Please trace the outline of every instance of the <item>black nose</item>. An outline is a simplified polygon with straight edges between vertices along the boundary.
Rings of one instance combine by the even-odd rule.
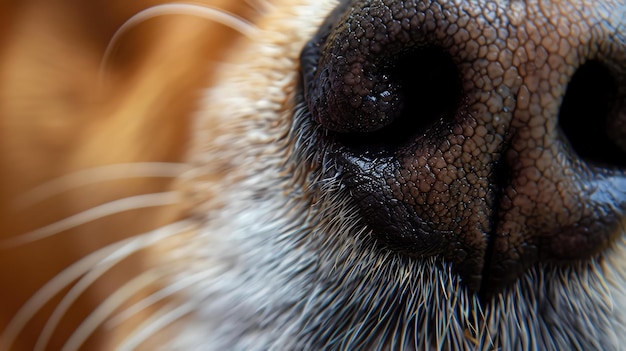
[[[305,98],[312,120],[327,131],[321,134],[327,155],[341,169],[341,179],[375,236],[387,247],[413,257],[438,256],[451,263],[468,288],[489,297],[510,284],[537,262],[566,263],[592,257],[608,246],[625,227],[626,203],[626,31],[622,22],[626,15],[626,7],[619,0],[554,2],[540,1],[511,2],[370,0],[341,2],[304,49],[301,58]]]

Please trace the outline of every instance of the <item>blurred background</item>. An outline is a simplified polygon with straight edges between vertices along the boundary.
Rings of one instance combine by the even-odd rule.
[[[171,206],[165,206],[135,210],[101,218],[35,242],[13,246],[2,243],[104,203],[136,195],[166,191],[172,187],[172,178],[133,178],[74,186],[32,201],[24,201],[31,190],[56,178],[83,169],[128,162],[180,162],[184,160],[191,118],[203,90],[210,85],[213,70],[240,35],[233,30],[209,20],[186,15],[170,15],[146,20],[123,32],[104,65],[104,78],[99,74],[106,47],[113,36],[124,22],[140,11],[165,2],[156,0],[5,0],[0,3],[0,335],[19,308],[47,281],[80,258],[106,245],[173,221],[182,213]],[[142,270],[143,259],[140,253],[109,272],[85,293],[62,319],[46,349],[55,350],[61,347],[75,328],[98,304],[118,287]],[[30,350],[54,307],[62,299],[59,293],[25,326],[10,350]],[[258,6],[241,1],[225,0],[193,1],[226,10],[251,20],[258,14]],[[107,349],[110,341],[117,337],[114,331],[101,330],[92,336],[84,348],[90,350]]]

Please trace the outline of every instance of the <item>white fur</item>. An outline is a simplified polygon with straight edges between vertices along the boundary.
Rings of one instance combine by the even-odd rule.
[[[184,290],[190,315],[174,340],[163,349],[206,350],[370,349],[377,344],[380,348],[508,350],[556,350],[566,348],[618,350],[626,346],[625,243],[620,240],[603,258],[568,268],[536,266],[498,299],[481,309],[477,299],[463,288],[445,263],[433,259],[413,260],[376,251],[339,183],[330,179],[319,179],[305,135],[301,137],[294,100],[300,49],[335,2],[327,1],[276,1],[275,11],[258,23],[259,29],[226,65],[214,88],[209,91],[198,117],[190,162],[198,166],[184,180],[194,193],[219,194],[206,200],[196,211],[199,230],[182,250],[186,257],[163,261],[180,264],[171,284],[178,284],[191,276],[203,275],[204,280]],[[203,180],[206,174],[223,174],[218,183]]]

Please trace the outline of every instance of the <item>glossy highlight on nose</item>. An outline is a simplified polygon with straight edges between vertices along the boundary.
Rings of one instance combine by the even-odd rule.
[[[607,21],[606,9],[626,15],[624,6],[613,0],[595,8],[581,0],[565,3],[545,4],[538,1],[482,4],[475,1],[343,1],[330,15],[301,53],[304,98],[312,120],[327,131],[320,138],[329,157],[340,166],[342,183],[347,187],[367,224],[382,246],[414,258],[436,256],[450,262],[469,289],[490,297],[515,282],[526,270],[537,262],[565,263],[590,258],[611,244],[626,213],[626,79],[626,36],[616,16]],[[575,108],[577,101],[587,97],[590,108]],[[590,67],[603,75],[595,81],[586,72]],[[590,81],[598,87],[593,92],[579,88]]]

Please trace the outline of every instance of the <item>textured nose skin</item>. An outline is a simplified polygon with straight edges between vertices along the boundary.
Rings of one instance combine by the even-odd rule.
[[[326,152],[339,167],[345,184],[369,227],[385,246],[413,257],[439,256],[450,262],[470,289],[490,296],[515,281],[528,268],[539,261],[564,262],[589,258],[608,246],[623,225],[626,212],[626,44],[626,5],[618,1],[589,2],[585,1],[370,1],[341,2],[302,53],[302,70],[306,100],[312,119],[330,132],[324,140]],[[607,112],[561,114],[562,103],[574,74],[588,61],[598,62],[609,78]],[[600,142],[592,139],[574,143],[562,127],[560,118],[584,124],[602,123],[604,135],[599,138],[609,140],[612,162],[598,163],[578,152],[578,144]]]

